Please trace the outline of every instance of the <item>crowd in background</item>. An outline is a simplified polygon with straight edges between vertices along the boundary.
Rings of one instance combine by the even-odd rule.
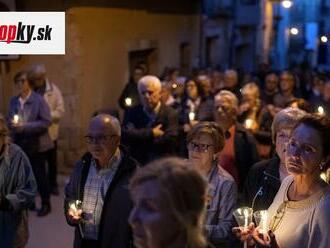
[[[150,75],[146,63],[141,62],[133,69],[131,78],[122,91],[118,103],[124,112],[121,119],[118,110],[96,111],[84,135],[87,151],[76,163],[65,190],[64,211],[68,224],[75,227],[74,247],[147,247],[241,247],[240,239],[251,246],[294,247],[326,247],[328,240],[326,221],[330,220],[329,213],[324,210],[330,205],[330,189],[325,181],[329,180],[330,76],[327,72],[320,72],[302,67],[278,72],[271,71],[265,64],[258,72],[252,74],[233,69],[196,69],[188,76],[182,76],[177,68],[166,68],[160,77]],[[60,90],[46,78],[46,68],[42,65],[34,65],[27,71],[18,72],[14,78],[19,94],[11,99],[8,112],[0,120],[0,172],[0,187],[1,191],[0,200],[0,223],[11,222],[11,231],[0,224],[0,239],[9,247],[22,247],[27,241],[27,209],[35,210],[34,196],[38,190],[41,198],[41,206],[37,211],[38,217],[47,216],[51,211],[50,194],[58,195],[56,155],[59,124],[64,112],[64,103]],[[272,216],[270,235],[260,236],[259,230],[252,225],[247,230],[231,229],[237,225],[233,216],[234,209],[242,205],[251,207],[255,210],[269,210]],[[288,238],[288,233],[295,232],[296,239]],[[6,172],[13,181],[3,180]],[[306,221],[299,223],[301,216],[307,216]]]

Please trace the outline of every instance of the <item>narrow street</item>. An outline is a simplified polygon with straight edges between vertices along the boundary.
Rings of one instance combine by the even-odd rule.
[[[66,177],[59,177],[60,191],[60,196],[52,196],[51,200],[52,206],[52,212],[48,216],[40,218],[36,216],[36,212],[30,212],[29,217],[29,224],[30,238],[28,243],[27,248],[68,248],[72,247],[73,237],[73,228],[67,225],[65,218],[63,214],[63,200],[64,196],[63,191],[65,183]]]

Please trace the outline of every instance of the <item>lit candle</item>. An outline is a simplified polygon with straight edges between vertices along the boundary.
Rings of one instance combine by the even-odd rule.
[[[325,112],[323,107],[322,106],[318,106],[317,111],[318,114],[320,115],[324,115]]]
[[[191,111],[189,114],[189,119],[190,121],[194,121],[195,119],[195,113]]]
[[[82,208],[82,202],[80,200],[76,200],[74,201],[69,203],[69,206],[72,211],[76,214],[78,210],[81,210]]]
[[[131,106],[132,104],[132,99],[128,97],[126,99],[125,97],[125,102],[126,106]]]
[[[325,182],[327,182],[327,177],[326,173],[322,172],[320,175],[320,178]]]
[[[19,115],[15,114],[13,117],[13,122],[14,124],[18,124],[20,117],[19,119]]]
[[[246,119],[245,122],[245,128],[250,129],[252,129],[253,124],[253,120],[251,119]]]

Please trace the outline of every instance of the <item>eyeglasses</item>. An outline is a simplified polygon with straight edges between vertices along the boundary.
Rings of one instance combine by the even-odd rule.
[[[102,144],[106,144],[109,140],[110,138],[118,136],[116,135],[105,135],[95,136],[87,135],[85,136],[84,137],[87,144],[94,144],[92,143],[97,144],[95,143]]]
[[[209,147],[213,147],[213,145],[211,144],[200,144],[192,142],[191,141],[188,145],[188,150],[195,151],[203,153],[209,152],[207,151],[211,148]]]

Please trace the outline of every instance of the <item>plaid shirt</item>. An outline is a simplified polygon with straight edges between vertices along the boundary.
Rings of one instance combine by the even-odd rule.
[[[97,240],[98,237],[99,227],[104,201],[108,188],[114,176],[121,161],[122,157],[119,149],[118,148],[114,155],[109,161],[107,168],[98,169],[96,161],[93,159],[91,160],[91,164],[86,182],[84,189],[84,194],[82,206],[84,217],[83,228],[84,238],[87,239]]]

